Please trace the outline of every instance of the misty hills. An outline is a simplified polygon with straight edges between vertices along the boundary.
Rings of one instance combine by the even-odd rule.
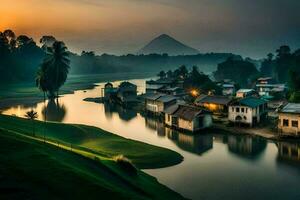
[[[142,54],[146,55],[151,54],[167,54],[171,56],[184,55],[194,55],[199,53],[199,51],[182,43],[166,34],[163,34],[155,38],[147,44],[147,45],[137,52],[138,55]]]

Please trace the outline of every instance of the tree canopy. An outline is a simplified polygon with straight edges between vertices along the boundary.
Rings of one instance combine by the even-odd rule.
[[[225,62],[219,63],[217,69],[218,70],[213,73],[214,77],[217,81],[221,81],[225,79],[230,79],[241,86],[244,87],[248,86],[251,82],[251,80],[259,74],[259,73],[254,64],[248,61],[242,59],[238,59],[228,58]]]

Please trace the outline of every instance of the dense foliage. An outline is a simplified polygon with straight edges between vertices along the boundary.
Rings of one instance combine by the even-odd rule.
[[[67,51],[67,48],[64,43],[59,41],[55,41],[50,47],[46,47],[46,51],[47,55],[44,60],[37,74],[36,83],[39,88],[44,92],[47,92],[49,97],[51,98],[58,97],[58,92],[60,88],[65,82],[67,80],[67,76],[69,72],[70,65],[69,54]]]
[[[23,80],[34,80],[35,75],[36,71],[42,60],[45,54],[41,48],[37,46],[33,39],[28,37],[24,35],[16,36],[14,32],[10,30],[5,30],[4,32],[0,32],[0,82],[9,82]]]
[[[240,59],[229,58],[224,62],[218,64],[217,71],[214,72],[214,77],[217,81],[221,81],[225,79],[230,79],[234,81],[236,83],[243,87],[245,87],[250,84],[254,78],[258,76],[259,73],[254,64],[246,60]]]

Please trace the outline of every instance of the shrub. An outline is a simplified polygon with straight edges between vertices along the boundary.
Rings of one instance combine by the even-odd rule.
[[[129,159],[122,155],[119,155],[114,157],[115,162],[119,165],[119,167],[129,174],[132,175],[137,175],[138,170],[137,169],[134,165],[130,160],[131,159]]]

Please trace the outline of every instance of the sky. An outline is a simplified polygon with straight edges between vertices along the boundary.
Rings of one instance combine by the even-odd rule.
[[[153,38],[163,33],[167,34],[188,45],[197,49],[202,53],[211,52],[230,52],[240,54],[246,57],[261,58],[270,52],[274,52],[276,48],[284,44],[289,45],[292,49],[300,48],[300,0],[15,0],[11,1],[0,0],[0,31],[7,29],[12,29],[18,34],[27,34],[37,40],[43,35],[54,35],[58,40],[63,40],[72,51],[79,52],[83,50],[90,50],[99,53],[122,54],[135,53]]]

